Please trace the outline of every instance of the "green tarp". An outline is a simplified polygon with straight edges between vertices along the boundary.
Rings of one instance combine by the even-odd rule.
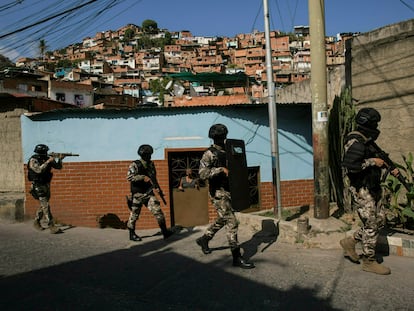
[[[242,72],[234,74],[210,73],[201,73],[195,74],[188,72],[183,72],[182,73],[172,74],[167,75],[174,79],[192,82],[197,82],[201,84],[206,84],[218,86],[228,87],[243,86],[247,86],[252,83],[256,83],[255,79],[248,76]]]

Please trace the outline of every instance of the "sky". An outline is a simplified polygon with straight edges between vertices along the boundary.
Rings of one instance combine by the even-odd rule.
[[[80,42],[87,37],[94,37],[97,32],[109,30],[116,30],[128,24],[142,25],[143,21],[147,19],[155,20],[160,28],[170,31],[188,30],[195,36],[224,36],[231,37],[241,33],[250,33],[256,31],[264,32],[263,0],[208,0],[204,1],[188,0],[0,0],[0,53],[15,62],[19,57],[40,57],[39,42],[44,39],[48,50],[61,49],[71,44]],[[414,18],[414,0],[325,0],[325,35],[330,36],[348,32],[368,32],[381,27]],[[268,0],[270,30],[279,30],[285,32],[293,32],[294,26],[309,25],[308,0]]]

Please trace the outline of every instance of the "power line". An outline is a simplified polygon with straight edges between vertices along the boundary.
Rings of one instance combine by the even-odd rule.
[[[23,31],[33,27],[39,25],[56,18],[58,17],[74,11],[86,6],[92,3],[98,1],[96,0],[90,0],[88,2],[70,9],[54,15],[48,17],[44,19],[29,25],[25,26],[21,28],[5,34],[4,35],[0,35],[0,39],[1,39]]]
[[[409,4],[402,0],[400,0],[400,2],[410,9],[412,11],[414,11],[414,7],[410,6]]]
[[[14,1],[14,2],[3,5],[0,6],[0,12],[3,11],[8,10],[13,7],[22,3],[24,1],[22,0],[18,0]]]
[[[115,0],[97,1],[93,3],[90,1],[80,0],[68,2],[59,0],[46,3],[41,0],[28,6],[20,6],[18,12],[14,8],[9,10],[9,14],[13,10],[22,17],[18,20],[14,19],[13,23],[3,28],[8,30],[15,28],[28,28],[20,32],[12,31],[13,34],[0,40],[0,52],[9,54],[13,58],[17,58],[21,55],[29,53],[36,54],[35,47],[40,39],[46,40],[49,46],[54,50],[60,49],[72,44],[90,35],[90,30],[100,25],[107,23],[109,19],[113,19],[131,9],[142,2],[144,0]],[[26,26],[22,27],[22,24],[31,24],[31,29]],[[88,4],[90,4],[87,8],[83,7]],[[0,16],[6,13],[0,12]],[[3,33],[2,37],[8,35]],[[46,21],[41,24],[40,21]],[[50,19],[53,16],[57,17]]]

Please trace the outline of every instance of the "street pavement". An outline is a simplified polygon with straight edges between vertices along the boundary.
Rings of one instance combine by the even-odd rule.
[[[391,275],[383,276],[361,271],[361,265],[353,264],[344,258],[341,249],[306,248],[301,244],[289,244],[255,233],[242,226],[239,231],[239,240],[246,256],[257,265],[255,269],[245,270],[232,266],[224,228],[209,242],[214,252],[205,256],[195,242],[206,227],[184,228],[165,241],[157,230],[136,231],[144,239],[140,242],[129,242],[127,230],[107,228],[62,227],[63,233],[53,235],[47,230],[40,232],[34,229],[31,222],[11,222],[0,221],[0,294],[0,310],[129,310],[156,311],[160,310],[203,311],[228,310],[388,310],[414,310],[414,258],[391,255],[383,255],[378,258],[393,271]]]

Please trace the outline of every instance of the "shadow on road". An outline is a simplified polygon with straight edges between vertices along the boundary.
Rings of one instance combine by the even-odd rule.
[[[249,274],[255,273],[254,269],[249,271],[245,270],[227,271],[221,267],[223,263],[222,257],[205,263],[176,253],[172,246],[165,243],[174,243],[174,239],[179,240],[179,236],[173,236],[168,242],[160,239],[137,244],[131,248],[119,250],[17,275],[0,278],[0,290],[3,297],[0,302],[0,309],[5,310],[155,310],[189,310],[194,311],[239,310],[338,310],[331,307],[329,301],[317,297],[319,288],[304,288],[295,285],[286,291],[276,289],[248,279]],[[257,234],[242,246],[251,258],[262,243],[275,243],[273,239]],[[185,237],[195,233],[190,231],[180,236]],[[47,256],[46,248],[43,256]]]

